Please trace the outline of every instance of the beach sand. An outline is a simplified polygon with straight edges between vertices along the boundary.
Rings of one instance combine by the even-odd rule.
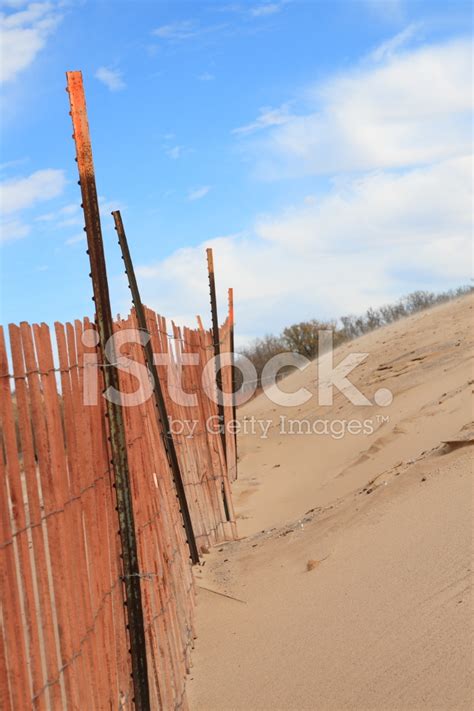
[[[297,409],[276,405],[262,395],[238,409],[239,419],[250,427],[253,417],[272,424],[265,439],[248,432],[239,436],[239,478],[233,490],[241,540],[214,548],[197,571],[198,599],[197,637],[188,689],[191,711],[255,711],[315,709],[367,711],[473,709],[472,604],[472,447],[474,435],[472,404],[473,382],[473,298],[469,296],[412,316],[336,349],[335,364],[354,351],[370,354],[348,377],[372,402],[377,389],[386,388],[394,394],[390,406],[354,406],[342,393],[336,393],[332,407],[322,407],[316,399],[316,364],[289,376],[282,387],[290,393],[303,386],[315,395]],[[281,417],[318,422],[318,432],[325,428],[321,421],[370,421],[363,428],[373,434],[284,434]]]

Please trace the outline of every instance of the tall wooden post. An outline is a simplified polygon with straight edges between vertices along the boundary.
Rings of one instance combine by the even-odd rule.
[[[216,371],[216,380],[218,404],[218,413],[221,430],[222,445],[225,459],[227,459],[225,428],[225,420],[222,390],[221,357],[220,348],[220,340],[216,293],[214,269],[213,256],[213,252],[211,248],[206,248],[210,294],[213,342]]]
[[[235,393],[236,389],[235,358],[234,329],[234,311],[233,288],[228,288],[228,295],[229,318],[230,338],[231,360],[232,372],[232,376],[231,380],[232,384],[232,404],[233,416],[234,422],[237,418]],[[235,430],[234,435],[236,457],[237,455],[237,434]]]
[[[128,620],[135,706],[138,711],[150,711],[150,702],[144,623],[141,594],[139,564],[132,501],[122,405],[111,401],[107,397],[107,410],[112,460],[123,562],[123,580]],[[82,76],[81,71],[66,72],[73,128],[81,190],[95,307],[95,316],[102,362],[106,364],[105,347],[114,354],[113,339],[113,324],[107,277],[95,176]],[[119,391],[119,373],[114,364],[118,360],[114,356],[111,363],[103,369],[105,386]]]
[[[197,547],[182,477],[172,434],[169,430],[168,419],[165,402],[156,366],[154,362],[153,351],[150,339],[144,346],[146,364],[152,377],[158,426],[161,432],[168,461],[174,481],[191,558],[193,564],[199,563],[199,555]],[[147,324],[144,310],[139,291],[120,211],[112,212],[125,266],[139,327],[143,331],[148,332]]]

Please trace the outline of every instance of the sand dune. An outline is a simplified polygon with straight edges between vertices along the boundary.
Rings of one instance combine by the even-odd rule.
[[[389,388],[394,396],[391,406],[356,407],[339,393],[330,409],[315,404],[315,398],[296,409],[276,406],[263,396],[240,408],[241,421],[255,417],[273,421],[266,439],[244,434],[239,438],[239,479],[233,490],[241,535],[246,538],[211,551],[199,573],[198,628],[193,671],[188,686],[192,711],[292,709],[415,710],[474,709],[472,677],[472,444],[474,437],[472,405],[473,379],[472,323],[474,298],[465,297],[379,330],[335,351],[336,363],[352,351],[370,353],[367,359],[351,373],[351,379],[371,401],[377,388]],[[370,420],[374,430],[370,435],[346,433],[340,440],[329,434],[291,435],[281,433],[281,416],[306,419]],[[302,386],[315,391],[316,368],[312,366],[285,379],[285,389],[292,391]]]

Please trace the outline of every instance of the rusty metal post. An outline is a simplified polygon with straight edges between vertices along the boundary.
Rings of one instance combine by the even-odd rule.
[[[171,469],[182,516],[191,558],[193,564],[199,563],[199,556],[183,482],[173,437],[169,429],[168,417],[162,389],[155,363],[151,340],[148,340],[144,347],[145,358],[147,366],[152,378],[158,424],[162,437],[169,465]],[[112,213],[125,266],[125,271],[127,275],[132,296],[132,301],[135,307],[139,328],[148,333],[146,320],[126,236],[120,211],[113,211]]]
[[[221,427],[221,435],[224,455],[226,462],[227,460],[225,429],[225,419],[222,392],[221,357],[220,352],[220,339],[218,319],[216,293],[214,269],[213,256],[212,248],[206,248],[209,281],[212,324],[213,343],[216,368],[216,379],[218,403],[218,414]]]
[[[228,295],[229,318],[230,336],[231,359],[232,371],[232,376],[231,380],[232,384],[232,404],[233,416],[234,422],[237,418],[235,393],[236,389],[235,364],[234,337],[234,311],[233,288],[228,288]],[[237,455],[237,433],[235,430],[234,434],[236,457]]]
[[[150,702],[145,635],[140,582],[140,574],[134,520],[122,406],[107,399],[107,410],[119,525],[123,563],[123,578],[128,620],[135,706],[138,711],[150,711]],[[84,91],[81,72],[75,71],[66,73],[78,167],[91,271],[100,351],[105,364],[105,347],[113,342],[113,326],[95,178]],[[119,390],[119,374],[113,357],[113,363],[103,369],[105,386]]]

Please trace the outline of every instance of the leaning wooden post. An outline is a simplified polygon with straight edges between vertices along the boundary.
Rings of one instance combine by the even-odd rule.
[[[234,311],[233,288],[228,288],[228,295],[229,319],[230,336],[230,340],[232,376],[231,378],[232,386],[232,409],[234,422],[237,418],[236,405],[236,399],[235,395],[236,387],[235,359],[234,336]],[[237,434],[235,430],[234,435],[236,458],[237,456]]]
[[[168,461],[172,474],[183,520],[183,525],[186,533],[192,564],[199,563],[199,555],[197,547],[185,491],[173,437],[169,429],[168,418],[165,401],[154,359],[153,349],[150,338],[144,346],[144,351],[146,363],[152,378],[158,426],[161,433]],[[132,296],[132,301],[135,307],[139,328],[149,334],[144,310],[139,291],[131,257],[120,211],[112,211],[113,216],[127,276]]]
[[[113,472],[115,480],[116,497],[123,562],[123,580],[128,620],[135,708],[139,711],[150,711],[150,702],[145,634],[140,582],[140,573],[134,519],[124,420],[119,391],[119,373],[117,368],[113,335],[113,324],[108,285],[93,160],[82,77],[80,70],[66,73],[78,167],[86,231],[95,306],[95,318],[102,361],[106,365],[106,346],[111,360],[103,370],[105,387],[118,395],[118,402],[106,398]]]
[[[225,432],[225,416],[222,391],[221,357],[220,350],[220,339],[218,319],[215,281],[213,257],[213,252],[211,248],[206,248],[207,255],[208,273],[210,292],[210,297],[212,324],[213,343],[215,362],[219,421],[220,423],[222,444],[225,460],[227,461],[226,441]]]

